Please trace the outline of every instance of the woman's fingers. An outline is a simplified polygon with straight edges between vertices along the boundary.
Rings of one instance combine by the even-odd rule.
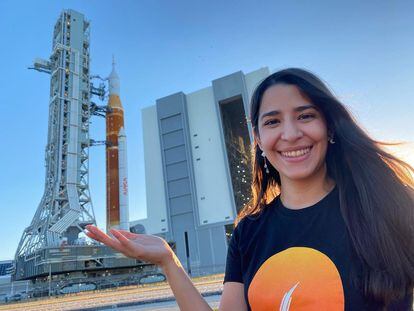
[[[94,226],[90,225],[89,225],[87,226],[86,227],[88,236],[92,236],[92,238],[96,239],[101,242],[103,242],[104,239],[107,238],[107,235],[100,230],[100,229]]]
[[[116,230],[126,237],[130,239],[134,239],[138,237],[138,234],[133,233],[128,231],[122,230]]]
[[[90,237],[120,252],[121,252],[127,256],[137,258],[142,251],[135,242],[135,244],[129,239],[136,239],[136,234],[127,231],[111,229],[110,231],[114,238],[109,236],[96,227],[91,225],[86,226],[86,228],[89,231],[85,233]]]
[[[89,231],[85,231],[85,234],[89,237],[95,240],[99,241],[98,237],[96,237],[93,233]]]
[[[88,226],[86,227],[87,231],[84,231],[86,235],[93,239],[98,241],[101,242],[101,237],[95,233],[93,229],[92,230],[91,226]]]
[[[104,243],[104,244],[113,248],[119,251],[122,251],[122,246],[120,242],[110,237],[98,228],[94,226],[89,225],[85,228],[90,232],[86,233],[86,234],[92,238],[100,242]]]
[[[100,229],[93,225],[87,225],[86,228],[87,230],[97,236],[102,236],[106,234],[100,230]]]
[[[118,230],[112,229],[110,231],[118,241],[119,241],[123,244],[128,245],[129,239],[126,237],[121,233]]]
[[[90,237],[120,252],[129,257],[135,257],[134,254],[136,252],[132,246],[130,241],[120,233],[115,230],[110,230],[115,239],[109,236],[103,232],[98,228],[90,225],[85,228],[89,231],[85,233]]]
[[[109,236],[96,227],[91,225],[85,227],[89,231],[85,233],[90,237],[105,244],[129,257],[153,263],[158,265],[172,257],[173,252],[165,240],[159,237],[145,234],[135,234],[128,231],[122,230],[110,229],[110,236]]]

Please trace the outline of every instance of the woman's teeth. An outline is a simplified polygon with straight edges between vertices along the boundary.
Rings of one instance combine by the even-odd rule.
[[[285,152],[281,152],[282,156],[287,157],[297,157],[302,156],[310,152],[311,147],[307,147],[307,148],[299,150]]]

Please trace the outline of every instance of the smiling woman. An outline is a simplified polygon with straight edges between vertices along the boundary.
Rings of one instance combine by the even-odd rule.
[[[243,282],[246,300],[253,310],[267,310],[279,306],[280,310],[296,309],[317,310],[325,309],[334,310],[411,310],[414,279],[414,183],[411,174],[414,168],[385,150],[387,145],[373,140],[358,126],[344,106],[334,96],[318,77],[305,70],[292,68],[276,72],[264,80],[256,89],[252,98],[251,119],[255,140],[253,154],[253,201],[239,215],[238,224],[230,241],[225,282]],[[322,290],[326,284],[335,284],[334,293]]]

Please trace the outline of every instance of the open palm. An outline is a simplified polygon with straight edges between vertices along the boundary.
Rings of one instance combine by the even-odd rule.
[[[120,252],[129,257],[134,258],[155,264],[161,266],[168,262],[168,261],[174,257],[174,253],[166,241],[159,237],[152,235],[132,233],[128,231],[111,229],[110,231],[114,238],[109,236],[93,225],[86,226],[87,232],[85,232],[87,236],[104,244]]]

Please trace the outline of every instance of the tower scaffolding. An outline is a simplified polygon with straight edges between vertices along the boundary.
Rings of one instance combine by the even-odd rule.
[[[27,257],[46,246],[59,246],[63,238],[67,238],[67,244],[73,244],[79,234],[87,224],[95,224],[95,218],[90,195],[88,177],[89,114],[90,89],[89,80],[89,23],[72,11],[67,11],[62,14],[55,26],[53,38],[53,49],[50,61],[45,62],[50,71],[51,79],[50,89],[48,139],[45,154],[46,169],[45,190],[32,222],[25,230],[15,255]]]
[[[90,117],[96,109],[91,102],[91,95],[95,94],[102,97],[105,92],[102,86],[98,88],[94,87],[90,80],[89,33],[90,25],[81,13],[71,10],[64,10],[54,26],[52,52],[49,60],[36,59],[32,69],[50,74],[50,91],[48,137],[45,153],[46,171],[44,193],[31,223],[24,231],[16,251],[13,280],[29,279],[40,282],[49,279],[49,294],[51,289],[50,282],[52,275],[60,276],[67,279],[68,273],[79,275],[79,271],[87,276],[90,271],[96,276],[106,275],[109,269],[124,268],[123,274],[133,270],[138,278],[144,275],[137,272],[137,267],[143,271],[153,270],[153,266],[134,259],[130,259],[103,245],[85,239],[82,232],[87,224],[96,224],[89,187],[89,147],[95,142],[89,138]]]

